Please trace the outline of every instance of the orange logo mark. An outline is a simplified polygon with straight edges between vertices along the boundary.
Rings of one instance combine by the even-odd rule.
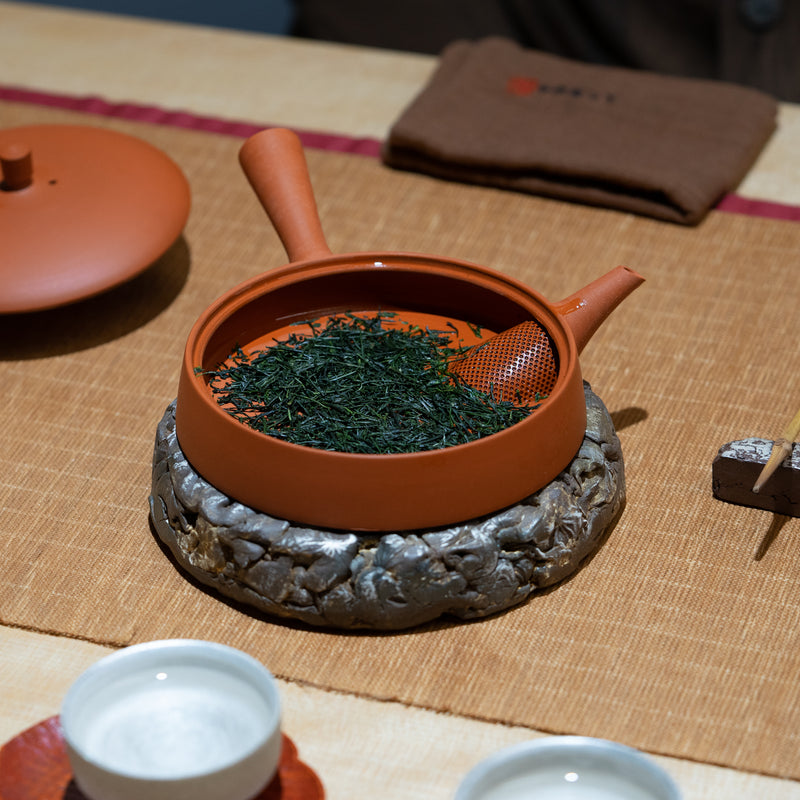
[[[534,78],[516,76],[510,78],[507,83],[506,89],[508,93],[517,96],[528,96],[536,92],[539,88],[539,81]]]

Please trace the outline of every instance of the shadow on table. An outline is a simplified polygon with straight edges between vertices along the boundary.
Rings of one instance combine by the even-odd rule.
[[[639,407],[634,406],[621,409],[610,413],[615,429],[618,432],[626,428],[639,423],[647,419],[648,415],[646,410]]]
[[[775,540],[783,527],[790,518],[786,515],[774,514],[767,530],[759,543],[753,556],[755,561],[760,561],[766,554],[769,548]]]
[[[127,282],[96,296],[68,305],[48,310],[0,315],[0,360],[14,361],[50,357],[83,350],[112,341],[144,325],[170,306],[185,284],[190,268],[190,251],[186,241],[182,235],[166,253],[144,272]]]
[[[84,795],[74,782],[74,780],[70,780],[64,791],[63,795],[58,800],[87,800],[86,795]]]

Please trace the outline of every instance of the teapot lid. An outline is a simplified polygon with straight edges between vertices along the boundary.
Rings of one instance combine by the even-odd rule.
[[[34,125],[0,130],[0,313],[35,311],[59,306],[95,295],[131,279],[155,262],[178,238],[189,216],[190,186],[178,166],[161,150],[135,137],[112,130],[78,125]]]

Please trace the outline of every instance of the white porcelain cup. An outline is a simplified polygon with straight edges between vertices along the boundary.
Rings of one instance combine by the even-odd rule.
[[[79,676],[64,698],[61,711],[61,724],[75,783],[89,800],[248,800],[258,795],[276,774],[282,746],[280,697],[274,678],[261,663],[239,650],[219,644],[197,640],[179,639],[150,642],[125,648],[100,660]]]
[[[665,770],[637,750],[615,742],[595,738],[574,736],[553,736],[524,742],[501,750],[476,765],[466,776],[456,791],[455,800],[681,800],[681,794],[677,785]]]

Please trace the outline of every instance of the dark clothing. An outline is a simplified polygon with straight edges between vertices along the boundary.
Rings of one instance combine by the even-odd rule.
[[[404,0],[392,4],[369,0],[296,0],[296,36],[402,50],[438,54],[455,39],[478,39],[492,35],[503,36],[527,47],[591,63],[628,67],[681,76],[724,80],[758,88],[784,100],[800,102],[800,0]]]

